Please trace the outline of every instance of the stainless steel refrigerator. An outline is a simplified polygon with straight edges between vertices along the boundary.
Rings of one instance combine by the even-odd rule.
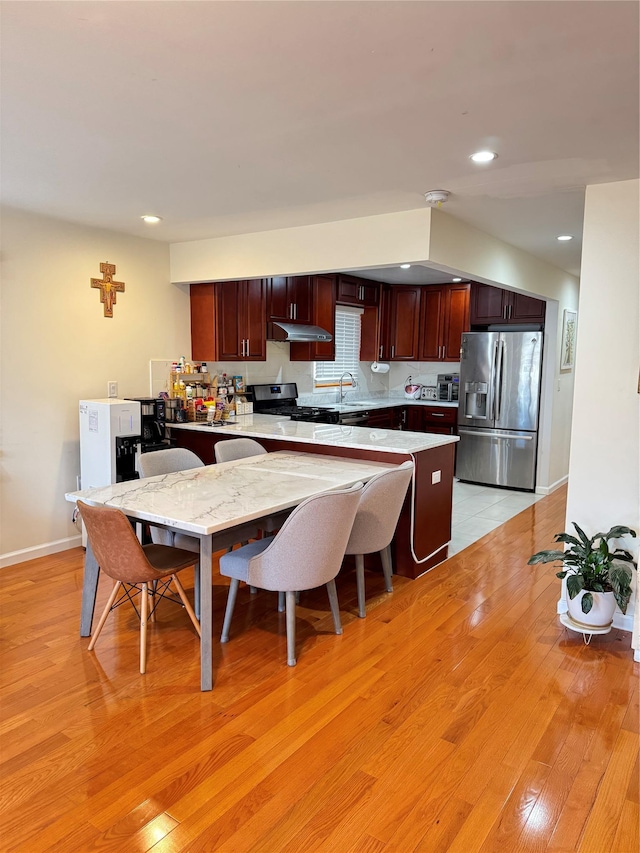
[[[459,392],[458,429],[460,440],[457,448],[456,475],[459,479],[470,482],[528,490],[535,489],[543,332],[470,332],[462,334]]]

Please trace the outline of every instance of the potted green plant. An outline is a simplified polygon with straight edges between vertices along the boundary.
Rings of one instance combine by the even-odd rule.
[[[557,578],[566,579],[569,615],[576,623],[600,628],[609,627],[613,619],[616,603],[625,614],[631,595],[632,566],[636,565],[630,551],[618,548],[611,550],[609,542],[627,536],[636,537],[636,531],[621,525],[614,526],[606,533],[600,532],[589,538],[577,524],[573,522],[577,537],[567,533],[560,533],[555,536],[555,541],[570,546],[565,550],[544,550],[536,553],[528,561],[529,565],[558,561],[564,565],[563,570],[557,573]]]

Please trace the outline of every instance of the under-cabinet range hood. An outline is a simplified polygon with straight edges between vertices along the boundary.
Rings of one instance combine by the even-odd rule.
[[[298,324],[277,321],[273,321],[267,324],[267,340],[291,342],[331,342],[333,338],[332,334],[318,326]]]

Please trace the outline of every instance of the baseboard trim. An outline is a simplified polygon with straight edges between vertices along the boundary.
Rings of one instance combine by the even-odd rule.
[[[79,533],[78,535],[32,547],[15,551],[0,555],[0,568],[3,568],[31,560],[41,557],[47,556],[82,545],[82,538]]]
[[[535,494],[549,495],[568,482],[568,474],[567,474],[549,486],[537,486],[535,490]]]

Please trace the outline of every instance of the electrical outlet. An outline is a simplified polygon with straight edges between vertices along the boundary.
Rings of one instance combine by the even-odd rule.
[[[118,394],[118,385],[117,381],[108,381],[108,398],[117,398]]]
[[[441,470],[437,470],[432,472],[432,484],[436,484],[441,482]]]

